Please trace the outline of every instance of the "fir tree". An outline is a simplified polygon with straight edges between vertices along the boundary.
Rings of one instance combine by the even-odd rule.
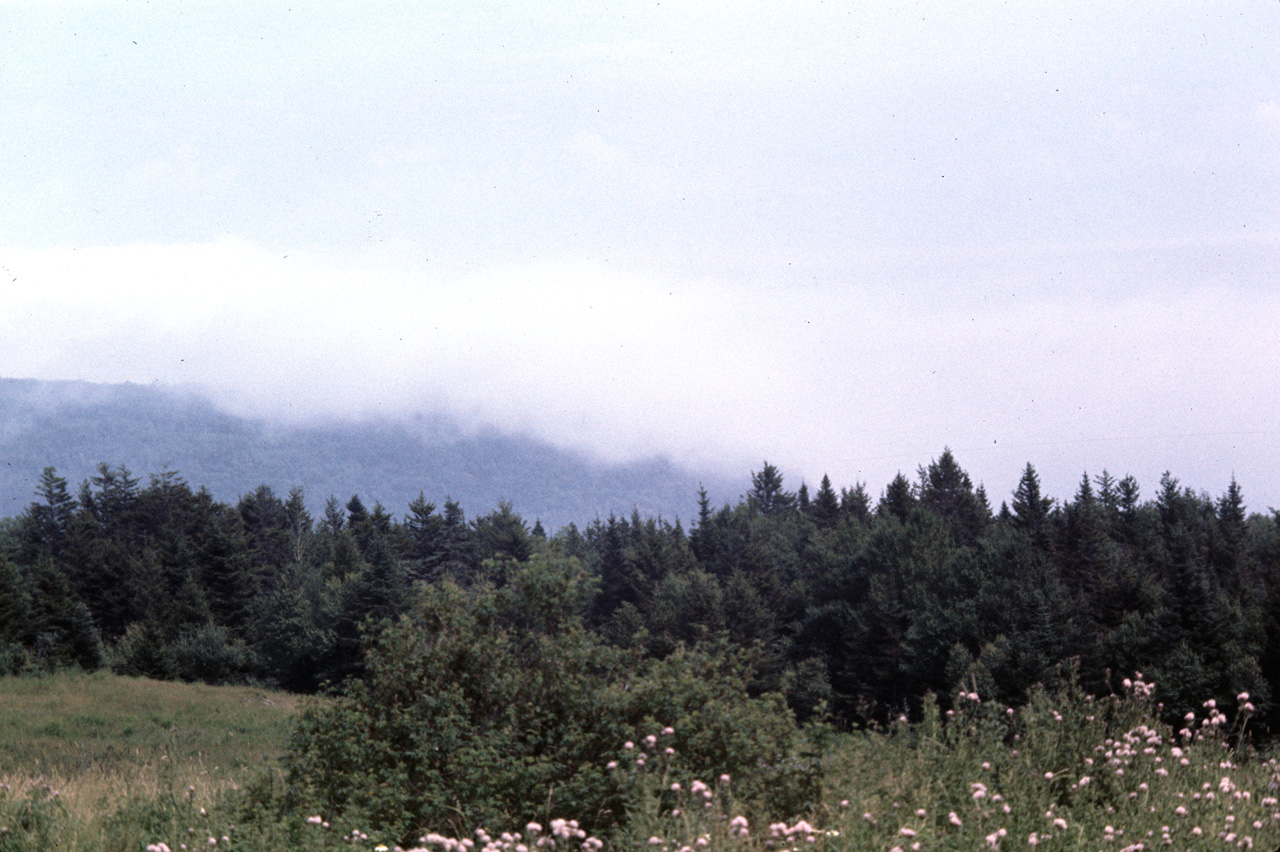
[[[507,558],[522,562],[529,558],[532,548],[528,529],[524,521],[509,501],[501,500],[494,511],[475,520],[472,525],[478,560]]]
[[[1222,578],[1235,578],[1239,576],[1241,569],[1240,561],[1243,554],[1246,536],[1246,510],[1240,488],[1233,474],[1227,490],[1216,504],[1216,522],[1212,539],[1211,560],[1218,576]]]
[[[877,517],[893,517],[902,522],[906,521],[916,506],[917,502],[914,490],[909,481],[899,472],[886,488],[877,507]]]
[[[796,504],[796,495],[783,491],[783,477],[776,467],[765,461],[761,470],[752,474],[752,488],[748,496],[748,502],[761,514],[767,517],[776,516],[794,508]]]
[[[853,489],[843,488],[841,492],[840,505],[840,513],[842,518],[849,518],[863,525],[869,524],[872,518],[871,505],[871,499],[863,482],[857,482]]]
[[[829,477],[824,473],[819,489],[810,508],[810,517],[819,528],[826,529],[831,529],[838,523],[840,512],[840,506]]]
[[[690,534],[690,544],[694,554],[698,561],[704,564],[710,563],[714,559],[715,553],[715,536],[712,527],[712,515],[708,493],[701,483],[698,490],[698,517],[696,525]]]
[[[346,514],[336,496],[330,495],[326,502],[324,516],[322,523],[331,535],[335,535],[346,526]]]
[[[312,535],[313,520],[306,506],[303,489],[295,486],[290,491],[284,507],[286,528],[288,532],[291,546],[292,562],[302,562]]]
[[[1041,496],[1039,477],[1032,464],[1028,462],[1014,494],[1011,506],[1015,527],[1038,536],[1045,536],[1048,516],[1053,507],[1053,499]]]
[[[926,468],[920,470],[920,505],[937,515],[951,531],[957,542],[964,544],[975,544],[983,529],[985,517],[973,492],[973,487],[969,476],[957,463],[949,448],[944,448],[943,454]]]
[[[75,501],[68,493],[66,480],[56,474],[55,467],[45,467],[42,473],[36,493],[40,500],[31,504],[26,513],[24,535],[26,545],[37,553],[44,553],[57,558],[62,554],[76,507]]]

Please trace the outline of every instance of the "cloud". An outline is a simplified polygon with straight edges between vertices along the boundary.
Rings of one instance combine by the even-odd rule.
[[[601,263],[500,265],[449,278],[395,268],[343,266],[321,258],[226,241],[206,244],[4,252],[0,294],[0,361],[12,377],[198,385],[233,410],[286,420],[448,411],[470,427],[490,423],[618,460],[655,453],[740,474],[766,457],[812,482],[828,471],[837,483],[869,482],[873,490],[951,446],[997,501],[1012,488],[1023,463],[1035,461],[1052,493],[1067,497],[1083,469],[1134,473],[1151,487],[1166,467],[1195,486],[1221,490],[1233,470],[1260,500],[1280,504],[1270,473],[1280,461],[1280,407],[1269,390],[1280,369],[1280,295],[1267,288],[1218,283],[1156,294],[1075,297],[1053,292],[977,290],[933,299],[928,289],[835,285],[790,288],[629,272]]]

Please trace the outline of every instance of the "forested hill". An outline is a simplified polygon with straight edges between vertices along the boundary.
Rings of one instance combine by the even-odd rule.
[[[144,478],[168,468],[207,488],[217,500],[232,501],[266,483],[281,495],[301,486],[311,509],[318,513],[328,496],[358,494],[370,505],[379,502],[397,516],[421,493],[440,504],[447,496],[478,512],[506,499],[526,518],[539,519],[551,530],[570,522],[633,512],[688,520],[696,510],[696,492],[701,482],[717,501],[737,499],[747,485],[685,470],[663,460],[610,466],[527,437],[488,431],[470,436],[437,421],[390,421],[284,428],[228,414],[198,396],[148,386],[0,379],[0,516],[19,515],[33,499],[43,468],[52,466],[74,486],[94,476],[100,462],[127,468]]]

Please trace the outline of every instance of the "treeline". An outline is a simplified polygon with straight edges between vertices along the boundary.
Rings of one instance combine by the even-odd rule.
[[[321,518],[312,518],[298,489],[282,499],[265,486],[226,505],[167,471],[144,486],[126,470],[104,466],[73,495],[54,469],[44,471],[35,503],[0,527],[0,666],[6,671],[74,665],[150,676],[216,682],[257,681],[306,692],[364,675],[366,641],[440,588],[502,589],[530,562],[576,567],[588,584],[573,596],[574,615],[599,642],[656,662],[693,650],[749,658],[752,693],[781,693],[800,718],[823,714],[851,726],[914,710],[927,692],[950,697],[963,688],[1013,705],[1068,661],[1091,691],[1106,692],[1136,670],[1157,683],[1167,714],[1179,715],[1206,698],[1250,692],[1263,722],[1278,720],[1272,700],[1280,690],[1280,512],[1249,514],[1234,480],[1218,498],[1185,487],[1167,473],[1146,500],[1133,477],[1085,476],[1070,500],[1043,496],[1035,469],[1028,464],[1016,490],[997,510],[946,450],[911,479],[900,474],[874,499],[861,483],[837,492],[825,476],[817,490],[786,490],[781,472],[765,463],[737,504],[713,507],[703,492],[691,530],[661,518],[611,517],[547,534],[504,505],[471,520],[451,500],[438,507],[420,496],[398,520],[380,506],[330,498]]]

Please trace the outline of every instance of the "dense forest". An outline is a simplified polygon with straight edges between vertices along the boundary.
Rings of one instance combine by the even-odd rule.
[[[825,476],[816,491],[786,489],[782,473],[768,463],[752,474],[752,488],[736,504],[714,507],[703,493],[692,528],[641,515],[600,518],[550,534],[503,504],[470,520],[455,502],[414,501],[403,518],[394,518],[379,504],[329,498],[322,517],[312,518],[300,489],[281,497],[265,486],[227,505],[168,471],[144,484],[126,469],[104,465],[74,493],[53,468],[45,469],[34,503],[0,525],[0,671],[13,672],[71,666],[210,683],[258,682],[307,693],[362,676],[366,643],[430,592],[446,585],[464,595],[502,588],[525,566],[578,573],[581,587],[569,606],[593,641],[657,661],[698,648],[749,658],[751,693],[780,693],[800,719],[821,715],[847,727],[917,710],[928,692],[945,698],[967,688],[1015,705],[1066,660],[1096,692],[1136,669],[1155,679],[1170,718],[1208,697],[1250,692],[1263,722],[1275,722],[1280,670],[1280,512],[1249,514],[1234,480],[1216,500],[1166,474],[1146,500],[1132,477],[1084,476],[1068,501],[1045,496],[1030,463],[1010,499],[996,510],[947,450],[909,479],[900,474],[874,499],[862,483],[837,491]]]

